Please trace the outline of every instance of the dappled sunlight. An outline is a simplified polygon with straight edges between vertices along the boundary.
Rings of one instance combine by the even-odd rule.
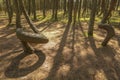
[[[50,42],[42,46],[43,48],[52,49],[56,48],[57,44],[58,43],[54,42],[50,41]]]
[[[86,59],[87,55],[86,50],[82,50],[79,54],[81,56],[77,56],[82,58],[80,59]]]
[[[118,49],[116,55],[115,54],[115,58],[120,64],[120,49]]]
[[[8,39],[11,37],[15,36],[15,34],[12,34],[5,37]]]
[[[62,76],[67,76],[67,75],[70,70],[70,65],[66,64],[62,65],[61,65],[57,72],[57,76],[58,78]]]
[[[106,32],[102,30],[98,29],[97,23],[95,26],[94,33],[92,38],[89,38],[87,33],[88,29],[88,23],[86,22],[81,22],[81,26],[80,23],[76,23],[76,25],[67,25],[64,23],[68,20],[65,18],[60,21],[56,22],[50,20],[51,16],[44,18],[40,21],[35,21],[34,24],[36,25],[40,32],[44,34],[49,40],[49,42],[45,44],[38,44],[32,43],[30,44],[36,48],[34,49],[41,50],[42,50],[43,54],[31,54],[27,56],[26,56],[21,52],[23,52],[21,43],[20,42],[17,38],[15,32],[15,26],[12,27],[8,29],[4,26],[5,24],[0,27],[0,62],[1,60],[0,66],[2,66],[0,69],[0,78],[5,78],[6,80],[9,79],[5,76],[12,77],[20,77],[17,79],[12,79],[15,80],[31,80],[29,79],[35,80],[39,80],[37,79],[44,80],[73,80],[77,79],[86,80],[110,80],[108,79],[115,80],[119,80],[120,72],[120,51],[117,39],[117,37],[119,37],[120,32],[119,30],[115,28],[117,36],[113,37],[108,44],[110,46],[102,47],[101,44],[104,39],[106,35]],[[23,20],[22,22],[26,30],[31,31],[28,25],[24,19]],[[12,65],[16,68],[16,70],[12,68],[13,71],[9,70],[9,68],[11,68],[11,63],[15,62],[19,66],[17,68],[16,65]],[[88,21],[89,18],[81,18],[81,21]],[[11,75],[9,75],[11,71],[15,76]],[[39,15],[38,14],[39,18],[43,18]],[[7,72],[4,74],[5,70]],[[98,20],[100,19],[95,19]],[[18,57],[18,62],[17,60]]]
[[[103,34],[102,36],[95,34],[93,35],[95,39],[99,40],[103,40],[105,36],[103,38]]]
[[[87,76],[94,75],[96,76],[91,77],[96,79],[98,78],[103,79],[107,79],[106,77],[106,73],[103,72],[105,71],[101,72],[103,71],[99,71],[95,72],[95,70],[96,70],[98,66],[101,67],[101,65],[100,63],[104,61],[101,60],[104,59],[107,63],[111,63],[112,62],[114,57],[112,59],[111,56],[107,56],[109,54],[106,54],[106,56],[104,54],[105,53],[108,51],[105,52],[101,52],[104,50],[98,49],[99,52],[98,52],[96,56],[96,52],[95,54],[94,50],[91,50],[90,45],[91,44],[87,43],[88,45],[86,46],[88,46],[85,50],[83,46],[80,45],[87,45],[82,42],[80,42],[81,39],[83,41],[84,41],[82,37],[84,36],[78,36],[80,37],[76,36],[78,37],[74,40],[78,42],[75,42],[74,46],[75,50],[74,48],[74,52],[73,53],[73,49],[72,45],[74,44],[68,44],[72,42],[72,33],[69,33],[68,36],[66,44],[63,49],[62,53],[63,59],[64,61],[62,62],[69,63],[71,64],[69,65],[73,65],[73,74],[74,72],[74,71],[78,70],[83,71],[80,74],[84,73],[85,75],[82,76],[81,77],[84,79],[88,79],[84,77]],[[52,73],[52,74],[56,75],[56,78],[52,78],[55,79],[62,79],[62,75],[64,78],[65,79],[69,79],[70,76],[72,71],[70,69],[70,72],[68,68],[67,73],[63,73],[67,70],[62,69],[65,68],[61,65],[57,71],[56,70],[56,74]],[[99,39],[104,39],[102,38],[97,38],[95,35],[95,40],[97,40],[96,43],[98,45],[97,41],[99,40],[101,42],[102,40]],[[96,48],[102,47],[100,46],[96,46]],[[100,58],[104,55],[105,57],[102,58]],[[103,64],[105,63],[102,63],[103,66],[104,66],[107,66]],[[75,32],[75,37],[77,34]],[[74,79],[75,76],[72,75]],[[88,74],[86,73],[84,72],[88,72]],[[98,37],[100,36],[98,35],[97,35]],[[49,78],[53,79],[50,77],[49,77]],[[99,66],[98,63],[100,64]],[[82,69],[87,69],[85,70]],[[79,41],[78,39],[79,39],[80,39]],[[62,64],[61,62],[60,64]],[[102,67],[103,69],[104,67]],[[69,78],[68,76],[69,74]],[[79,76],[81,75],[77,75]]]
[[[1,27],[0,25],[0,30],[4,29],[6,26],[2,25]]]
[[[100,70],[96,70],[95,79],[96,80],[108,80],[106,77],[106,76],[103,70],[102,69]]]
[[[30,55],[26,57],[21,60],[18,67],[20,68],[24,68],[29,67],[36,63],[37,60],[38,62],[38,58],[37,55],[33,54],[31,55]]]
[[[62,52],[63,58],[66,62],[70,60],[73,54],[71,54],[72,49],[70,49],[66,47],[64,47],[63,54]]]

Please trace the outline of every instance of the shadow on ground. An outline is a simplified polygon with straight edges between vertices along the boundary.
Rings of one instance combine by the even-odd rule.
[[[97,48],[95,42],[94,38],[93,37],[89,37],[89,39],[91,47],[95,53],[97,61],[94,63],[95,62],[91,60],[93,63],[94,64],[96,65],[95,68],[100,71],[103,71],[104,73],[104,77],[108,80],[119,80],[120,78],[120,62],[115,59],[115,57],[117,53],[115,50],[113,50],[115,49],[110,46],[103,47]]]
[[[96,42],[95,44],[95,39],[92,37],[87,37],[85,36],[85,32],[83,28],[74,24],[73,23],[72,28],[70,24],[66,27],[66,28],[63,34],[58,50],[55,57],[54,58],[53,65],[50,71],[48,77],[44,80],[119,80],[120,78],[120,59],[116,59],[116,57],[119,53],[116,52],[113,47],[109,46],[103,47],[99,46],[98,48]],[[83,46],[87,46],[86,48]],[[82,34],[83,36],[79,35]]]
[[[25,57],[31,55],[29,54],[22,53],[13,59],[11,63],[7,68],[5,72],[5,76],[11,78],[18,78],[24,76],[25,76],[30,73],[37,69],[38,68],[43,64],[45,60],[45,56],[43,52],[41,51],[36,50],[35,53],[38,57],[39,58],[37,62],[36,60],[36,63],[31,66],[23,68],[19,68],[20,61],[25,58]]]
[[[1,61],[0,66],[2,67],[0,68],[0,73],[3,73],[1,77],[1,79],[10,79],[10,78],[15,78],[17,80],[18,77],[18,80],[23,80],[22,78],[19,78],[24,76],[27,77],[26,80],[28,79],[35,79],[35,80],[120,80],[120,50],[119,47],[116,44],[118,44],[116,40],[117,40],[116,38],[120,36],[116,36],[115,39],[112,39],[108,45],[110,45],[105,47],[101,47],[101,45],[100,45],[104,37],[102,32],[98,32],[98,29],[93,30],[95,31],[95,36],[94,37],[87,37],[86,32],[87,32],[87,25],[82,23],[79,23],[79,24],[69,24],[67,26],[60,25],[57,27],[57,24],[53,24],[53,22],[49,22],[47,23],[47,21],[42,24],[38,25],[38,28],[40,28],[41,31],[44,31],[46,35],[50,38],[50,42],[44,45],[37,45],[37,48],[38,48],[44,51],[43,52],[36,52],[36,54],[33,54],[36,55],[38,60],[34,60],[36,57],[33,57],[32,53],[31,55],[21,53],[21,45],[20,45],[20,41],[15,37],[14,30],[13,30],[13,32],[9,32],[9,31],[12,31],[12,30],[7,30],[7,29],[1,28],[0,35],[2,35],[2,38],[0,40],[0,50],[3,53],[0,55],[0,61]],[[19,66],[21,64],[21,61],[25,62],[24,60],[28,60],[28,62],[29,64],[26,64],[25,67],[23,67],[22,68]],[[29,66],[31,60],[35,61],[35,63]],[[29,57],[29,59],[27,58],[27,59],[24,58]],[[46,54],[44,55],[43,52]],[[3,34],[2,31],[4,31]],[[52,44],[52,41],[54,44]],[[30,56],[32,55],[32,58]],[[6,61],[9,61],[9,62],[6,62]],[[49,26],[51,26],[50,28]],[[43,66],[41,66],[43,64]],[[10,64],[7,64],[10,63]],[[5,75],[5,77],[4,76]]]
[[[52,80],[50,79],[54,80],[56,79],[54,79],[59,68],[60,67],[63,60],[63,56],[62,53],[67,40],[68,35],[70,28],[70,22],[66,27],[64,32],[60,43],[59,48],[55,57],[54,56],[54,60],[53,63],[54,61],[52,69],[50,70],[49,75],[46,79],[47,80]]]

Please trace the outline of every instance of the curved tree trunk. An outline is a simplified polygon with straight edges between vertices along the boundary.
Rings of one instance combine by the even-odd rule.
[[[16,30],[22,28],[21,23],[21,18],[20,20],[21,12],[19,5],[19,1],[18,0],[14,0],[15,5],[16,9]],[[24,52],[27,53],[32,53],[34,50],[30,44],[24,41],[22,41],[20,40],[23,46]]]
[[[48,40],[44,35],[40,34],[37,33],[39,33],[37,29],[32,23],[28,16],[28,15],[25,10],[23,5],[22,0],[14,0],[14,1],[16,8],[16,33],[18,38],[20,39],[23,46],[24,52],[27,53],[33,53],[34,52],[34,48],[29,44],[29,42],[38,43],[47,43],[48,41]],[[32,25],[32,28],[35,33],[32,33],[24,32],[21,25],[21,17],[20,19],[21,15],[21,12],[23,12],[26,17],[27,18],[30,25],[31,27]]]
[[[17,29],[16,33],[18,38],[22,41],[32,43],[39,43],[44,44],[42,43],[47,43],[48,41],[47,37],[46,37],[42,34],[29,32],[25,32],[22,28],[18,28],[20,29]]]
[[[101,29],[103,29],[107,31],[107,33],[106,37],[102,43],[102,46],[106,46],[112,37],[115,36],[115,32],[112,26],[107,24],[100,24],[97,26]]]
[[[114,9],[115,11],[115,5],[116,7],[117,0],[111,0],[110,5],[108,12],[104,13],[103,19],[102,19],[101,23],[106,23],[107,21],[107,19],[108,21],[111,15],[111,13]]]
[[[99,28],[103,29],[107,31],[107,33],[106,37],[102,43],[103,46],[106,46],[110,40],[115,34],[114,28],[108,24],[104,24],[107,23],[107,19],[108,21],[111,15],[111,13],[115,8],[117,1],[118,0],[111,0],[109,9],[108,10],[105,14],[104,12],[104,15],[100,25],[99,24]]]
[[[25,17],[32,30],[36,33],[40,33],[39,32],[35,25],[34,25],[29,17],[29,16],[26,11],[23,4],[22,0],[19,0],[20,4],[20,6]]]

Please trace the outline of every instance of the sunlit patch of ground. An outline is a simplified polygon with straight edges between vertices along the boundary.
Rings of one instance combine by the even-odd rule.
[[[80,24],[83,26],[78,25],[74,25],[74,26],[70,25],[70,28],[65,24],[62,22],[55,22],[45,21],[38,23],[40,22],[35,22],[35,23],[41,32],[49,38],[49,42],[46,44],[32,44],[36,49],[41,50],[44,55],[41,54],[40,60],[39,57],[40,55],[33,54],[26,56],[25,57],[22,50],[22,46],[20,42],[17,38],[15,34],[15,27],[13,28],[5,28],[6,24],[6,20],[2,22],[4,23],[0,23],[0,80],[120,80],[120,53],[119,44],[120,30],[115,28],[116,32],[116,36],[112,38],[107,47],[103,47],[102,48],[101,43],[106,35],[106,32],[101,30],[96,27],[98,26],[95,27],[94,36],[93,38],[89,38],[88,39],[87,34],[88,23],[84,23]],[[16,70],[15,73],[17,73],[13,75],[9,75],[9,70],[11,63],[15,63],[17,64],[18,66],[18,73]],[[16,57],[21,58],[16,62],[19,62],[19,65],[15,62],[12,60],[17,60]],[[43,61],[41,60],[45,59],[43,63],[39,62],[40,64],[36,64],[37,61]],[[30,72],[28,71],[30,66],[34,66],[30,68],[31,70]],[[12,69],[14,72],[15,64],[14,65],[14,66]],[[21,70],[22,69],[20,68],[25,68],[25,70]],[[20,78],[16,76],[21,75]],[[19,70],[20,70],[22,71],[20,73]],[[9,77],[12,76],[12,78]]]

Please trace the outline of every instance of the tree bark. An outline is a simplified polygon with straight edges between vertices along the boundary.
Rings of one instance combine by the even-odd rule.
[[[25,17],[32,30],[36,33],[40,33],[39,32],[35,25],[34,25],[29,17],[29,16],[26,11],[23,4],[22,0],[19,0],[20,4],[20,6]]]
[[[104,14],[103,18],[101,22],[102,23],[106,23],[107,21],[107,19],[108,21],[111,15],[111,13],[114,9],[115,11],[115,5],[116,7],[117,0],[111,0],[109,10],[105,13]]]
[[[34,0],[32,0],[32,5],[33,3],[32,7],[33,6],[32,10],[34,18],[34,20],[37,20],[36,11],[36,3],[35,5],[36,1]]]
[[[6,0],[7,13],[8,13],[9,20],[9,24],[11,24],[13,15],[13,11],[11,3],[11,0]]]
[[[72,21],[72,17],[73,5],[73,0],[68,0],[68,23],[71,23]]]
[[[64,0],[63,8],[64,10],[64,14],[62,15],[65,15],[67,11],[66,7],[67,5],[66,6],[67,2],[68,1]]]
[[[31,13],[31,0],[28,0],[28,14],[30,17]]]
[[[43,16],[45,19],[46,15],[46,0],[43,0]]]
[[[115,36],[115,32],[112,26],[108,24],[100,24],[97,26],[101,29],[105,29],[103,30],[107,31],[107,34],[103,42],[102,41],[102,46],[106,46],[112,37]]]
[[[93,0],[92,8],[90,18],[89,23],[88,36],[93,36],[94,23],[95,19],[96,11],[96,6],[97,0]]]

